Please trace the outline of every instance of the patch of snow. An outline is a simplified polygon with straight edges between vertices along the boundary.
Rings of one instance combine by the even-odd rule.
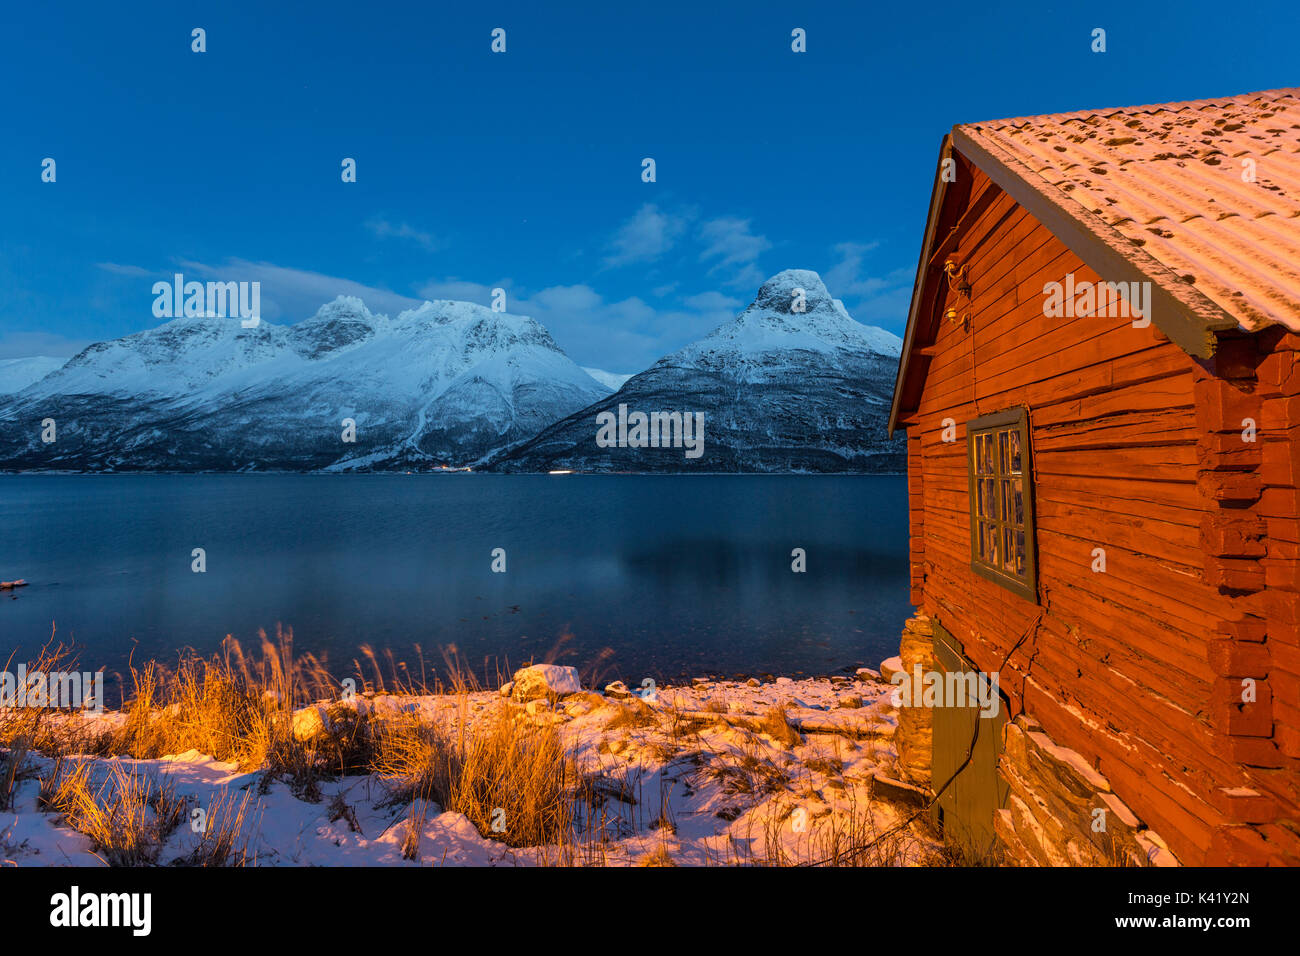
[[[613,391],[619,390],[628,380],[632,378],[633,374],[622,374],[612,373],[599,369],[587,367],[582,367],[585,372],[598,382]]]

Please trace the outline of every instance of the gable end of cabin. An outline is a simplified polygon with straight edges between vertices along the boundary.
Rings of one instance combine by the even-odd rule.
[[[923,674],[975,673],[1001,697],[1001,713],[985,718],[971,703],[900,707],[899,748],[902,775],[936,794],[931,815],[971,856],[1042,865],[1300,864],[1300,335],[1281,324],[1246,332],[1213,304],[1125,250],[1105,255],[1115,236],[1091,234],[1016,182],[1016,174],[958,134],[944,141],[897,382],[890,426],[906,431],[913,617],[887,670],[906,687]]]

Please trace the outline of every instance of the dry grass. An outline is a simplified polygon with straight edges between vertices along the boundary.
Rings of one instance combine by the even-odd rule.
[[[613,715],[607,721],[605,726],[606,730],[629,729],[641,729],[658,725],[658,718],[653,708],[638,698],[633,697],[623,701],[612,702],[617,709]]]
[[[162,847],[168,837],[185,819],[186,802],[176,795],[174,787],[116,761],[109,764],[109,773],[102,782],[96,782],[91,775],[91,762],[82,760],[70,765],[61,760],[56,763],[53,777],[41,781],[46,809],[59,813],[69,826],[87,836],[93,849],[107,864],[115,866],[156,865]]]
[[[802,739],[798,731],[793,728],[789,722],[785,706],[774,706],[766,714],[759,725],[762,732],[771,737],[786,748],[791,748],[800,744]]]
[[[467,732],[468,715],[464,706],[457,720],[439,724],[414,717],[391,718],[376,726],[374,768],[393,787],[395,800],[433,800],[445,809],[463,813],[485,838],[497,840],[513,847],[530,847],[562,841],[570,831],[573,818],[572,793],[575,783],[557,733],[552,726],[538,727],[500,700],[491,714],[479,718],[472,734]]]
[[[19,706],[8,704],[0,708],[0,745],[9,748],[12,755],[16,753],[61,751],[65,747],[78,742],[70,728],[60,726],[48,719],[53,709],[47,706]],[[60,644],[55,644],[52,637],[50,644],[42,649],[35,660],[26,664],[27,674],[43,673],[48,674],[75,669],[75,658],[69,649]],[[10,673],[16,673],[12,655],[1,670]],[[0,793],[0,802],[6,798],[6,794]]]
[[[429,801],[464,814],[484,836],[518,848],[565,842],[571,829],[578,786],[554,727],[538,727],[502,701],[468,733],[468,695],[482,686],[460,663],[454,648],[444,658],[451,676],[431,686],[422,660],[417,678],[406,666],[363,647],[353,683],[359,693],[419,694],[452,691],[461,711],[451,720],[435,722],[404,715],[377,720],[348,702],[318,706],[319,721],[294,720],[294,709],[337,697],[340,687],[317,658],[293,655],[291,632],[282,631],[273,642],[263,635],[258,655],[246,656],[239,644],[228,638],[220,654],[206,659],[188,654],[171,670],[154,661],[131,669],[131,692],[123,707],[124,721],[95,736],[85,735],[80,723],[42,708],[8,708],[0,717],[0,742],[10,749],[0,768],[0,799],[7,799],[27,750],[39,738],[42,752],[57,759],[55,776],[42,782],[43,805],[60,813],[115,862],[142,862],[158,850],[158,828],[150,832],[148,821],[156,818],[174,828],[163,792],[125,777],[109,788],[92,788],[83,761],[68,769],[60,758],[71,753],[153,759],[193,750],[261,774],[259,790],[265,794],[273,780],[283,780],[298,799],[321,801],[321,781],[351,773],[378,773],[393,785],[393,799],[412,803],[404,856],[419,858],[419,838]],[[247,800],[237,808],[223,804],[209,809],[209,830],[186,863],[239,866],[246,859],[238,839],[247,809]],[[28,669],[56,670],[57,658],[47,655]]]
[[[238,800],[225,787],[213,795],[208,807],[203,808],[203,824],[198,845],[186,856],[173,861],[173,865],[216,867],[242,867],[253,863],[248,850],[250,836],[245,830],[251,794],[247,789]]]
[[[10,806],[17,781],[33,772],[29,752],[54,759],[53,772],[41,779],[39,803],[88,837],[96,852],[113,865],[155,864],[169,834],[186,821],[187,806],[171,788],[118,760],[107,761],[108,779],[93,779],[86,756],[156,759],[193,750],[261,774],[259,791],[280,779],[302,800],[321,801],[321,781],[349,774],[375,774],[385,781],[392,804],[408,804],[402,856],[418,862],[427,815],[440,809],[462,813],[482,836],[514,848],[529,848],[541,864],[602,865],[609,844],[647,827],[665,840],[678,828],[665,791],[650,808],[643,803],[625,757],[596,772],[580,770],[555,727],[499,699],[471,715],[469,695],[483,686],[462,667],[453,647],[444,657],[449,679],[431,678],[422,658],[416,671],[366,647],[354,664],[356,693],[441,694],[434,712],[373,715],[372,710],[337,701],[341,687],[320,659],[293,654],[292,632],[278,632],[249,656],[230,638],[211,659],[185,654],[172,669],[153,662],[132,669],[121,721],[86,721],[41,707],[0,709],[0,811]],[[709,700],[701,712],[685,712],[669,701],[652,708],[636,697],[617,702],[589,694],[568,700],[592,708],[613,707],[604,730],[636,739],[614,741],[619,751],[634,746],[665,764],[694,753],[698,772],[713,776],[736,806],[719,809],[718,816],[731,820],[763,800],[795,800],[788,753],[804,741],[781,706],[741,724],[728,716],[725,700]],[[913,853],[907,834],[877,833],[869,806],[819,820],[793,857],[778,836],[791,810],[757,825],[761,857],[738,851],[733,862],[782,865],[811,858],[838,865],[895,865]],[[208,866],[248,865],[250,790],[237,797],[221,791],[205,809],[206,827],[193,850],[173,863]],[[738,747],[704,757],[701,731],[727,724],[742,738]],[[843,762],[838,755],[814,755],[807,768],[843,783]],[[60,647],[28,666],[30,670],[71,670]],[[359,833],[355,812],[337,795],[326,812]],[[661,844],[648,865],[673,865],[666,843]],[[818,799],[810,780],[803,797]],[[596,754],[612,750],[603,740]]]
[[[666,845],[660,844],[653,853],[649,854],[641,861],[640,865],[646,867],[674,867],[676,864],[672,857]]]
[[[30,772],[27,767],[27,759],[31,749],[31,739],[23,735],[11,741],[9,747],[4,753],[0,753],[0,812],[7,812],[13,809],[13,798],[17,783],[25,774]]]
[[[428,812],[428,802],[423,799],[416,799],[411,803],[406,824],[406,831],[402,847],[402,854],[403,858],[411,861],[418,862],[420,858],[420,848],[422,835]]]
[[[787,789],[791,782],[790,773],[774,762],[768,748],[759,740],[749,737],[742,742],[735,752],[724,752],[716,754],[704,767],[704,772],[714,777],[727,795],[746,795],[756,797],[778,793]]]
[[[339,686],[314,656],[293,657],[292,631],[278,631],[274,644],[262,633],[260,655],[249,659],[238,643],[227,637],[221,654],[208,660],[187,654],[173,672],[152,661],[141,668],[131,667],[133,694],[124,708],[128,719],[108,745],[113,753],[128,753],[139,758],[156,758],[193,749],[248,770],[297,760],[293,752],[291,718],[293,709],[315,700],[333,698]]]

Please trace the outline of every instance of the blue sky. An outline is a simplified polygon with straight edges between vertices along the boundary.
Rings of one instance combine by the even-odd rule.
[[[428,296],[489,303],[492,287],[507,288],[509,310],[537,316],[578,363],[629,372],[710,331],[749,302],[762,279],[784,268],[815,268],[857,319],[901,334],[940,140],[954,122],[1225,95],[1297,84],[1296,4],[1122,3],[660,3],[295,4],[279,12],[268,3],[5,4],[0,21],[0,357],[72,354],[87,343],[154,327],[152,283],[182,271],[188,279],[261,280],[263,316],[278,323],[297,322],[339,293],[359,294],[373,310],[393,313]],[[357,183],[341,182],[342,158],[357,159]],[[1107,53],[1090,52],[1094,27],[1107,29]],[[791,29],[807,31],[807,53],[791,52]],[[641,182],[642,158],[656,159],[657,183]],[[191,52],[193,27],[206,29],[207,53]],[[57,182],[40,182],[43,158],[56,159]],[[506,29],[506,53],[492,54],[490,32]]]

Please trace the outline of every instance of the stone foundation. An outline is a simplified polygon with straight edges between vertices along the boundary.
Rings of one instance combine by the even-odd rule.
[[[1145,827],[1132,811],[1113,793],[1106,778],[1091,768],[1077,752],[1054,744],[1033,720],[1021,715],[1006,725],[998,770],[1010,788],[1008,807],[995,813],[995,831],[1010,863],[1019,865],[1062,866],[1163,866],[1179,864],[1157,834]]]
[[[993,825],[1007,864],[1035,866],[1168,866],[1180,864],[1157,834],[1147,828],[1112,790],[1106,778],[1091,768],[1078,752],[1056,745],[1032,718],[1022,715],[1006,723],[997,770],[1010,789],[1006,808],[996,812]],[[908,782],[932,792],[933,712],[929,707],[898,707],[897,745],[900,775]],[[923,672],[938,669],[933,642],[934,626],[929,616],[919,612],[907,621],[900,641],[900,657],[881,666],[887,680],[893,665],[910,675],[918,664]]]
[[[930,708],[918,707],[899,707],[896,741],[899,758],[899,771],[906,781],[928,789],[932,787],[931,776],[933,737],[933,715]],[[918,664],[923,672],[935,670],[937,665],[933,649],[933,630],[930,618],[921,612],[906,622],[900,643],[899,665],[904,673],[910,675]]]

